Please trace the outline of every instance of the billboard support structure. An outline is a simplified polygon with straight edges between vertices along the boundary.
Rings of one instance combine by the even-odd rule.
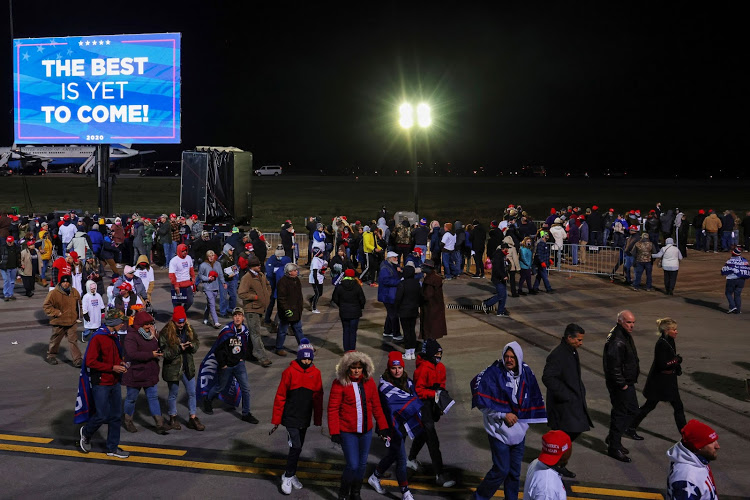
[[[106,216],[113,215],[112,185],[114,180],[109,168],[109,159],[110,145],[97,144],[95,154],[98,179],[99,195],[99,211],[101,215]]]

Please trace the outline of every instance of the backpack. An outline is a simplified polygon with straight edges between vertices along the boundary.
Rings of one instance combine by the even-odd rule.
[[[404,245],[409,245],[411,236],[411,232],[409,227],[404,227],[406,226],[401,225],[397,232],[397,244]]]

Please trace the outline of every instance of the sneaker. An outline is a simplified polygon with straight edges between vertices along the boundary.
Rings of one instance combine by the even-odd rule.
[[[510,313],[506,310],[497,313],[496,316],[499,317],[510,317]]]
[[[384,331],[383,336],[384,337],[393,337],[393,334],[391,333],[385,333]]]
[[[406,490],[406,491],[402,493],[402,500],[414,500],[414,498],[410,490]]]
[[[408,459],[406,464],[407,468],[414,470],[412,471],[417,471],[421,466],[423,464],[416,459]]]
[[[441,487],[448,488],[453,487],[456,483],[456,481],[452,479],[445,474],[438,474],[440,475],[436,475],[436,484]]]
[[[204,319],[203,322],[204,325],[208,325],[209,324],[208,319]]]
[[[320,314],[320,311],[316,309],[313,309],[311,312],[315,314]]]
[[[56,358],[52,357],[48,357],[47,359],[46,357],[46,362],[51,365],[56,365],[58,364],[58,360]]]
[[[736,312],[737,310],[737,308],[735,307],[731,308],[727,311],[727,314],[731,314]]]
[[[483,300],[481,303],[482,312],[483,310],[484,314],[489,314],[489,309],[485,302]]]
[[[281,490],[284,494],[288,495],[291,494],[292,490],[292,479],[291,477],[287,477],[284,472],[281,478]]]
[[[212,326],[216,329],[220,329],[221,328],[221,324],[220,323],[216,323]]]
[[[125,451],[118,447],[115,451],[109,451],[106,453],[108,457],[109,456],[123,459],[127,459],[129,456],[129,452]]]
[[[14,296],[16,295],[12,295],[7,298],[12,301],[14,301],[18,299]],[[80,320],[77,320],[77,322],[80,322]]]
[[[393,336],[393,341],[396,342],[402,342],[404,339],[405,338],[401,335],[397,335],[399,336]]]
[[[90,452],[91,448],[90,439],[85,436],[84,431],[84,427],[86,426],[81,426],[80,431],[80,436],[79,445],[81,449],[84,453],[86,453]]]
[[[260,362],[260,365],[265,368],[269,367],[272,363],[273,362],[269,359],[265,359]]]
[[[295,474],[291,478],[290,477],[293,488],[298,490],[303,488],[303,486]]]
[[[531,295],[535,295],[539,293],[540,292],[536,289],[533,289],[529,291],[530,296]]]
[[[259,420],[250,413],[247,414],[242,416],[242,421],[247,422],[253,424],[258,424]]]
[[[479,279],[483,277],[480,275],[473,275],[472,278],[475,279]]]
[[[368,480],[368,484],[375,489],[376,492],[380,494],[385,494],[386,491],[382,486],[378,477],[377,478],[374,472],[369,478]]]

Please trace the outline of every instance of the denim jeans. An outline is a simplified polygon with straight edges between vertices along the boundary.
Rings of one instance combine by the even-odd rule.
[[[166,261],[165,267],[168,267],[171,260],[176,254],[176,242],[169,243],[164,243],[163,246],[164,253]]]
[[[632,256],[624,255],[624,274],[626,282],[632,282],[631,269],[634,263],[634,257]]]
[[[220,370],[218,382],[214,385],[206,396],[209,401],[213,399],[228,383],[233,375],[240,385],[242,397],[242,414],[246,415],[250,413],[250,389],[244,359],[236,365],[232,367],[228,366]]]
[[[220,286],[220,314],[223,316],[229,314],[237,306],[237,285],[238,279],[236,278],[227,282],[226,281],[227,287],[226,289]]]
[[[525,447],[525,439],[517,445],[507,445],[488,435],[492,456],[493,465],[478,487],[474,498],[481,500],[487,500],[493,496],[499,487],[503,486],[505,500],[518,500],[520,479],[521,465]]]
[[[721,238],[721,247],[722,251],[729,251],[731,247],[732,243],[732,231],[722,231]]]
[[[192,286],[188,287],[182,287],[178,288],[179,294],[184,298],[180,300],[172,300],[173,307],[176,307],[178,305],[182,305],[187,313],[192,305],[194,300],[194,296]],[[177,291],[173,289],[172,293],[174,297]]]
[[[17,269],[9,269],[7,270],[0,270],[3,280],[3,293],[4,297],[10,297],[14,295],[14,291],[15,283],[16,279]]]
[[[727,298],[730,309],[735,308],[739,311],[741,311],[741,294],[745,284],[745,280],[741,279],[727,279],[725,287],[725,295]]]
[[[42,259],[42,268],[40,277],[43,281],[47,279],[47,271],[48,269],[51,265],[51,260],[47,259]]]
[[[188,379],[184,372],[181,376],[181,380],[186,389],[188,396],[188,409],[191,416],[196,414],[196,378]],[[168,395],[168,414],[171,416],[175,416],[178,414],[177,409],[177,399],[179,387],[179,381],[175,382],[167,382],[169,392]]]
[[[105,422],[108,426],[106,449],[108,451],[116,451],[120,441],[120,433],[122,410],[122,406],[121,385],[119,383],[111,386],[97,385],[92,385],[92,395],[94,402],[94,414],[84,426],[83,435],[90,439]]]
[[[451,275],[454,277],[459,277],[461,274],[460,263],[461,259],[461,255],[459,251],[453,250],[455,251],[450,252],[450,263]]]
[[[448,279],[452,277],[451,272],[453,268],[451,265],[451,260],[452,252],[447,251],[443,251],[441,254],[442,262],[444,273],[445,278]]]
[[[571,254],[572,262],[573,266],[578,264],[578,244],[571,244],[570,246],[571,250]]]
[[[421,261],[423,264],[426,258],[427,250],[427,245],[415,245],[415,248],[419,248],[422,250],[421,257]]]
[[[364,476],[368,458],[372,437],[372,430],[362,433],[341,432],[342,450],[344,454],[345,461],[345,465],[342,477],[343,482],[361,481]]]
[[[635,276],[635,280],[633,283],[633,288],[639,289],[642,275],[644,270],[646,271],[646,289],[652,289],[652,262],[636,262]]]
[[[343,348],[344,352],[356,350],[357,330],[358,328],[359,318],[347,319],[341,318],[342,327],[343,331]]]
[[[505,311],[505,306],[507,298],[507,288],[504,282],[499,282],[495,284],[496,291],[496,295],[485,301],[485,306],[490,307],[497,303],[497,314],[501,313]]]
[[[538,292],[540,283],[542,281],[544,282],[545,290],[548,291],[552,289],[548,277],[548,269],[540,266],[538,269],[536,277],[534,283],[533,290]]]
[[[204,320],[210,320],[212,324],[220,323],[216,311],[216,300],[218,292],[215,290],[204,290],[206,297],[207,302],[206,307],[204,314]]]
[[[304,336],[301,321],[291,322],[291,323],[286,321],[281,317],[276,339],[275,349],[278,351],[284,349],[284,345],[289,325],[291,327],[299,346]]]
[[[706,232],[705,248],[706,252],[710,251],[711,246],[713,243],[713,250],[715,254],[718,250],[718,233]]]
[[[396,464],[395,473],[397,481],[399,485],[408,485],[406,466],[406,460],[407,460],[404,440],[395,433],[393,433],[386,455],[380,461],[376,467],[377,472],[381,474],[386,472],[395,461]]]
[[[158,390],[157,385],[147,387],[143,387],[144,391],[147,397],[149,409],[152,416],[161,416],[161,410],[158,398]],[[135,403],[138,395],[141,389],[140,387],[127,387],[124,405],[124,413],[130,416],[132,416],[135,410]]]

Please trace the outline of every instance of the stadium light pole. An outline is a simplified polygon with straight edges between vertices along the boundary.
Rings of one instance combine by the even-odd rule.
[[[414,167],[414,174],[413,178],[414,186],[414,211],[417,216],[419,215],[418,206],[419,191],[418,190],[418,173],[417,150],[417,130],[414,126],[416,121],[418,128],[427,129],[432,122],[430,105],[423,102],[418,104],[415,110],[410,103],[403,103],[399,108],[399,113],[400,117],[399,122],[400,126],[405,129],[411,134],[411,138],[413,145],[413,155],[412,164]]]

